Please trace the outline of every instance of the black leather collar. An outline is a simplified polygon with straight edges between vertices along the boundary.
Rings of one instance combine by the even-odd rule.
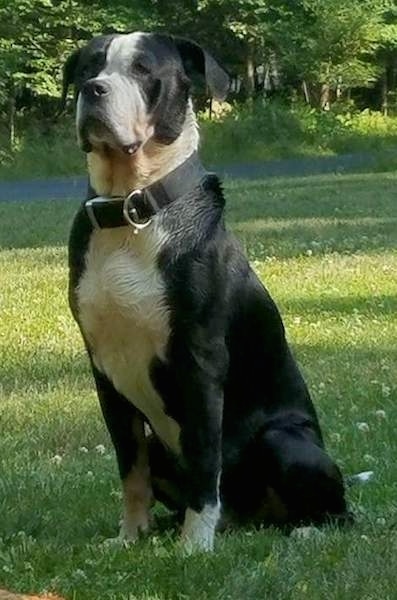
[[[147,187],[133,191],[125,197],[108,197],[96,196],[86,201],[84,206],[88,216],[95,229],[114,228],[126,226],[133,226],[135,234],[150,225],[152,217],[172,202],[183,197],[202,186],[208,174],[200,162],[197,152],[194,152],[187,160],[160,180]]]

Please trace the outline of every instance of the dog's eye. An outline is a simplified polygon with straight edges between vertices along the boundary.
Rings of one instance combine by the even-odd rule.
[[[134,61],[132,64],[131,68],[133,73],[137,75],[144,76],[150,75],[151,71],[149,66],[145,64],[141,61]]]

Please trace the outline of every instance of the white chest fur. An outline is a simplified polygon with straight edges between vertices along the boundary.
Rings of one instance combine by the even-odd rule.
[[[165,240],[165,235],[160,228],[153,225],[135,236],[129,227],[97,231],[92,234],[86,258],[86,269],[81,278],[77,292],[80,323],[97,368],[109,378],[118,392],[122,394],[146,415],[153,429],[163,442],[175,452],[179,452],[179,428],[176,422],[165,414],[163,402],[151,383],[149,369],[152,359],[156,356],[163,359],[169,335],[169,317],[165,299],[164,283],[156,264],[158,253]]]

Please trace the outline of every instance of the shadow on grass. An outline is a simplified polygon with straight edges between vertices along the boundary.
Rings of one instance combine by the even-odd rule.
[[[330,343],[324,342],[298,343],[292,342],[294,353],[299,361],[299,356],[305,356],[313,360],[313,364],[318,363],[321,359],[333,356],[341,369],[347,368],[352,359],[359,370],[360,364],[369,361],[375,366],[379,363],[382,356],[390,359],[391,364],[397,357],[397,348],[388,343],[382,344],[369,339],[368,344],[357,344],[350,336],[348,328],[346,328],[346,334],[343,341],[340,340],[336,343]],[[340,384],[344,384],[343,377]]]
[[[73,217],[80,202],[76,201],[36,201],[31,203],[13,202],[0,202],[0,248],[6,249],[25,248],[35,248],[55,246],[64,246],[67,242]]]
[[[91,373],[88,359],[84,350],[77,354],[73,354],[62,351],[37,349],[33,352],[21,354],[2,362],[0,373],[1,388],[3,397],[16,391],[24,393],[34,388],[47,390],[57,386],[64,387],[69,384],[75,387],[77,382],[87,382],[91,377]]]
[[[83,349],[79,354],[71,355],[66,352],[46,351],[41,351],[31,354],[27,353],[14,360],[3,363],[0,373],[1,386],[3,397],[16,391],[22,394],[34,389],[38,390],[42,389],[47,391],[58,386],[63,389],[69,386],[75,388],[81,387],[94,389],[94,382],[92,378],[88,359]],[[354,314],[357,309],[361,316],[367,312],[372,315],[395,314],[397,306],[397,297],[391,296],[381,296],[376,298],[376,302],[371,298],[362,297],[357,299],[345,298],[335,298],[323,299],[319,302],[306,300],[288,301],[283,304],[282,311],[284,318],[287,313],[298,312],[303,314],[307,311],[314,312],[333,312],[339,314]],[[334,355],[342,364],[346,364],[342,357],[346,352],[346,359],[351,360],[353,353],[357,364],[362,360],[379,361],[380,355],[395,356],[397,361],[397,348],[392,349],[388,346],[383,347],[369,342],[368,347],[355,344],[350,338],[347,329],[345,339],[343,344],[339,341],[333,345],[315,343],[308,345],[293,342],[294,352],[298,355],[306,355],[313,358],[315,363],[320,356]]]
[[[397,218],[395,199],[397,191],[397,177],[393,174],[381,174],[383,175],[317,176],[301,178],[230,183],[230,188],[227,192],[227,214],[229,223],[238,225],[240,221],[268,218],[281,219],[334,218],[352,219],[363,218]]]
[[[263,219],[241,223],[233,228],[251,260],[260,260],[270,256],[292,258],[307,254],[345,253],[364,252],[373,252],[395,248],[397,241],[397,219],[388,219],[376,220],[372,223],[360,220],[342,221],[335,220],[334,222],[317,219],[302,221],[273,221],[267,222]]]
[[[288,299],[283,302],[283,312],[288,313],[307,313],[311,314],[328,312],[337,315],[349,315],[358,314],[361,316],[375,316],[379,317],[397,314],[397,295],[377,295],[372,297],[364,296],[330,297],[314,299]]]

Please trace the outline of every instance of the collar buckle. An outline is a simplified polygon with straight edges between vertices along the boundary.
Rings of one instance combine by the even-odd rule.
[[[144,198],[144,190],[138,189],[133,191],[125,197],[123,205],[123,214],[125,221],[133,227],[135,235],[137,234],[142,230],[146,228],[151,224],[152,220],[151,218],[140,218],[137,207],[134,204],[134,199],[140,198]]]

